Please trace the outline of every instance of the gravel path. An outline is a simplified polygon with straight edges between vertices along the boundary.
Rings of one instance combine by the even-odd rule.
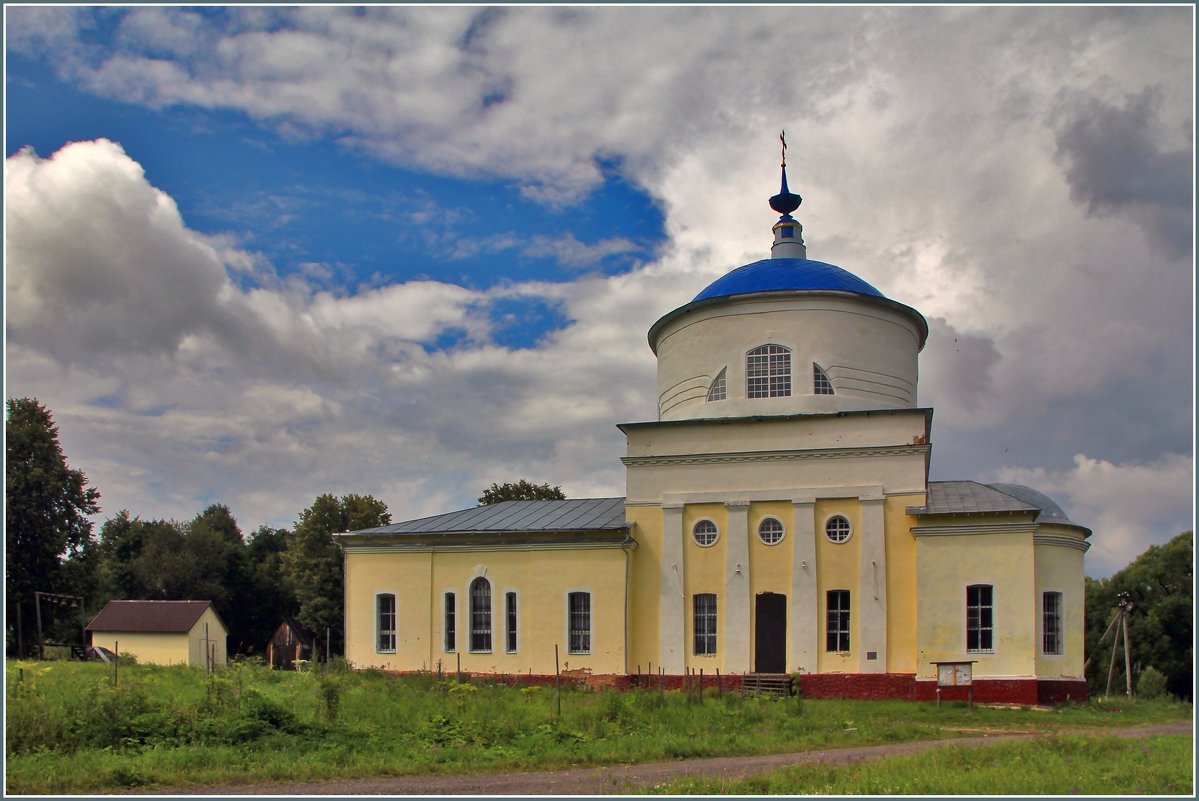
[[[919,753],[934,748],[961,746],[986,746],[1000,742],[1039,737],[1044,733],[992,732],[991,735],[761,756],[713,758],[632,765],[621,765],[554,771],[457,775],[429,775],[346,780],[296,784],[268,784],[214,787],[161,791],[160,795],[307,795],[331,796],[368,795],[551,795],[555,796],[621,794],[687,776],[697,776],[726,779],[742,779],[792,765],[849,763],[891,756]],[[1191,720],[1124,729],[1092,730],[1088,733],[1135,737],[1163,734],[1190,734],[1194,732]]]

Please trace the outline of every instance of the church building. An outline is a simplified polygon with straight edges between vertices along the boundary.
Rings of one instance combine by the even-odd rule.
[[[658,419],[618,425],[627,438],[625,497],[558,501],[511,501],[334,536],[344,553],[346,658],[354,665],[400,672],[450,670],[484,674],[553,675],[557,667],[635,684],[637,677],[704,675],[796,674],[806,696],[933,699],[942,686],[969,680],[974,700],[1031,704],[1084,699],[1084,557],[1091,531],[1071,521],[1055,502],[1027,486],[928,480],[933,409],[917,406],[918,358],[929,332],[924,316],[840,267],[808,258],[784,161],[781,192],[768,201],[778,217],[768,258],[736,268],[651,325],[647,339],[657,359]],[[944,697],[964,698],[959,686]]]

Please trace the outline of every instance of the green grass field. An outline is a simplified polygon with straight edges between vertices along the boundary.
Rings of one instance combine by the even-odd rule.
[[[985,747],[937,749],[915,756],[902,756],[849,765],[792,767],[743,781],[681,780],[655,787],[652,793],[674,795],[1050,795],[1190,795],[1193,782],[1192,737],[1184,735],[1157,736],[1127,740],[1109,736],[1082,736],[1064,733],[1031,741],[1007,742]]]
[[[427,676],[390,677],[373,671],[318,674],[271,671],[260,666],[234,665],[208,676],[201,669],[122,665],[114,687],[112,666],[65,662],[7,663],[7,792],[12,793],[114,793],[132,788],[159,789],[271,781],[311,781],[340,778],[541,769],[712,756],[748,755],[953,737],[1004,729],[1053,733],[1191,718],[1189,704],[1121,701],[1068,706],[1046,711],[911,703],[758,698],[711,691],[700,701],[683,693],[563,691],[560,718],[553,688],[513,688]],[[1001,771],[987,792],[1006,792]]]

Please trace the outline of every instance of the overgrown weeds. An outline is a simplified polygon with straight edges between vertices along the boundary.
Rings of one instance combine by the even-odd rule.
[[[122,669],[118,687],[104,665],[60,663],[7,670],[7,790],[14,793],[110,792],[123,787],[157,788],[280,780],[297,781],[358,776],[527,769],[828,748],[955,736],[963,729],[1055,730],[1189,718],[1190,706],[1134,701],[1100,704],[1076,705],[1045,712],[977,707],[972,710],[913,703],[779,699],[728,692],[718,695],[649,690],[623,692],[564,688],[559,716],[555,688],[487,686],[435,674],[395,677],[376,671],[321,670],[277,671],[243,661],[206,675],[202,669],[145,665]]]

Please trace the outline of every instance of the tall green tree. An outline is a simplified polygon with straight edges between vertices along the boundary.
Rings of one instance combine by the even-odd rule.
[[[63,592],[63,562],[72,555],[80,552],[92,541],[92,523],[87,517],[99,511],[99,491],[89,486],[84,472],[69,467],[59,442],[58,429],[49,410],[33,398],[7,399],[6,406],[6,556],[5,562],[8,639],[17,654],[24,655],[33,635],[35,591]]]
[[[1086,581],[1086,651],[1089,661],[1087,676],[1090,693],[1099,694],[1105,692],[1112,651],[1119,639],[1114,687],[1125,688],[1123,638],[1111,633],[1100,643],[1117,610],[1121,593],[1127,593],[1131,606],[1128,616],[1129,646],[1134,688],[1142,671],[1151,666],[1166,676],[1168,691],[1181,698],[1191,699],[1193,686],[1193,533],[1188,530],[1163,545],[1153,545],[1122,570],[1107,579]]]
[[[246,548],[248,562],[247,593],[253,600],[247,602],[243,631],[238,637],[235,647],[244,640],[244,647],[236,650],[257,654],[262,653],[272,633],[284,618],[297,615],[299,605],[291,579],[284,566],[284,558],[291,535],[290,531],[263,525],[249,536]]]
[[[524,478],[514,483],[505,483],[501,485],[494,483],[477,499],[480,505],[489,505],[511,500],[564,500],[565,498],[560,486],[551,486],[547,483],[535,485]]]
[[[338,654],[344,651],[344,582],[342,553],[331,535],[338,533],[386,525],[391,521],[385,504],[372,497],[352,494],[339,498],[329,493],[318,497],[311,506],[302,511],[296,524],[284,558],[284,565],[294,587],[299,609],[297,616],[301,624],[322,643],[328,630],[331,649]]]

